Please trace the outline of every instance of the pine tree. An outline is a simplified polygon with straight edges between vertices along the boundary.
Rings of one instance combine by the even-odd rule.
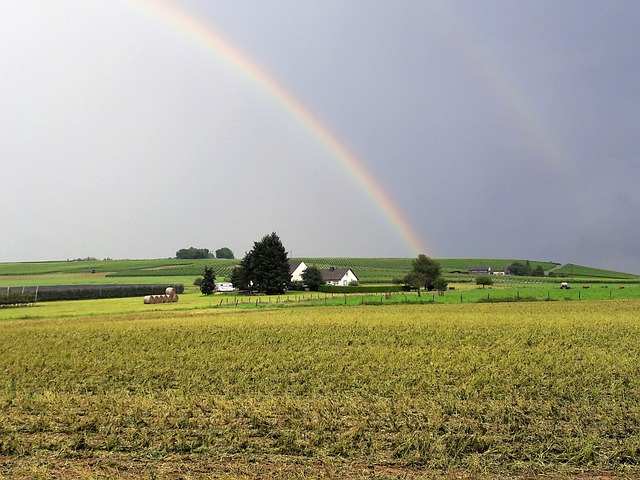
[[[284,293],[288,287],[290,282],[290,269],[286,251],[280,239],[277,234],[274,232],[255,243],[253,249],[245,255],[240,265],[244,270],[246,281],[249,289],[263,292],[269,294],[275,294]]]
[[[236,266],[232,271],[231,276],[231,282],[236,289],[243,291],[249,291],[249,283],[247,279],[246,271],[243,265],[244,259],[240,265]]]
[[[215,274],[212,268],[205,266],[204,273],[201,285],[200,284],[200,289],[203,295],[211,295],[215,290]]]

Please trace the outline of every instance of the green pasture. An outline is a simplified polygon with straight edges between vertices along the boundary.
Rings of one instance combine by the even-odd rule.
[[[287,295],[275,296],[255,296],[217,295],[204,296],[193,288],[192,291],[180,295],[177,303],[156,304],[148,305],[143,303],[143,297],[138,297],[84,300],[42,302],[14,307],[6,307],[0,308],[0,321],[14,319],[39,319],[81,316],[94,316],[137,313],[142,312],[166,312],[231,308],[244,309],[272,307],[308,305],[313,302],[318,303],[321,294],[308,292],[298,292]],[[358,304],[360,297],[349,296],[349,301],[352,306]],[[342,296],[335,296],[336,304],[342,304]]]
[[[250,309],[208,308],[211,298],[188,294],[177,305],[145,306],[135,299],[63,302],[76,310],[51,312],[39,318],[5,318],[0,324],[0,478],[510,478],[638,478],[640,474],[640,326],[638,322],[639,300],[498,303],[494,304],[407,305]],[[52,305],[2,310],[46,312]]]
[[[179,296],[179,303],[144,305],[142,297],[48,302],[42,302],[15,307],[0,307],[0,320],[19,319],[34,319],[79,316],[97,316],[107,314],[123,314],[145,312],[162,312],[200,310],[225,310],[278,309],[300,307],[386,306],[411,304],[436,305],[493,303],[552,302],[569,302],[608,301],[640,299],[640,284],[594,284],[586,290],[581,283],[568,290],[559,289],[560,284],[539,283],[501,285],[484,288],[468,283],[450,284],[451,289],[440,295],[436,292],[402,292],[366,294],[328,294],[316,292],[291,292],[285,295],[253,295],[219,294],[203,296],[194,285],[186,285],[185,293]]]

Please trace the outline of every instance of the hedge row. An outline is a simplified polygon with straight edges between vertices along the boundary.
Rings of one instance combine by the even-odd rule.
[[[54,301],[109,298],[120,298],[150,295],[163,295],[167,287],[175,287],[178,294],[182,294],[184,290],[184,284],[167,285],[163,284],[108,284],[104,285],[69,285],[12,287],[0,288],[0,305],[31,303],[43,301]]]
[[[349,286],[323,285],[319,287],[319,291],[325,293],[373,293],[396,292],[408,291],[410,289],[403,285],[375,285],[367,286],[369,285]]]

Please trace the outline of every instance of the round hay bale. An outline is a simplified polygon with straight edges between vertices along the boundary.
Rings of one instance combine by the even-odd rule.
[[[144,297],[144,304],[151,304],[152,302],[152,295],[148,295]]]
[[[179,299],[178,295],[177,294],[172,297],[172,301],[177,303]]]
[[[165,291],[165,295],[172,297],[176,295],[176,289],[173,287],[167,287]]]

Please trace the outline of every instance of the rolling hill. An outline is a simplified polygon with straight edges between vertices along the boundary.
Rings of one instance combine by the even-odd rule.
[[[24,282],[29,283],[29,277],[47,275],[55,279],[59,274],[61,279],[76,276],[79,284],[82,280],[91,284],[91,277],[104,278],[135,278],[139,281],[152,281],[160,277],[181,277],[185,278],[201,276],[205,266],[212,266],[218,278],[228,278],[239,260],[216,259],[189,260],[171,259],[132,260],[84,260],[16,263],[0,263],[0,286],[12,285],[12,280],[20,276]],[[361,258],[302,257],[293,259],[323,268],[335,267],[352,269],[363,283],[389,283],[404,276],[411,268],[412,258]],[[540,265],[547,272],[553,272],[554,279],[563,278],[613,279],[631,281],[640,281],[640,276],[627,273],[606,270],[572,264],[563,265],[551,262],[530,261],[533,269]],[[510,262],[525,260],[511,259],[460,258],[444,258],[439,260],[444,274],[453,281],[469,281],[470,277],[466,273],[469,268],[477,266],[489,266],[495,271],[503,270]]]

